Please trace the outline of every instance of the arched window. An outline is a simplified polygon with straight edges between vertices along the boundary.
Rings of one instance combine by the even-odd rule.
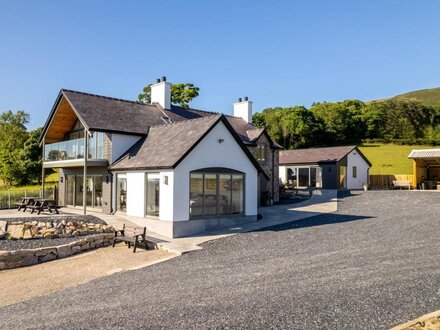
[[[190,173],[190,218],[232,215],[244,213],[244,173],[226,168],[209,168],[194,171]]]

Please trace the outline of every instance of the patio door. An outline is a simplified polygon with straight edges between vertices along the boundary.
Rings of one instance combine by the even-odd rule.
[[[66,178],[66,190],[65,201],[65,205],[72,206],[74,206],[75,205],[74,200],[75,196],[75,176],[73,175],[67,175]]]
[[[160,177],[159,173],[147,173],[146,176],[146,216],[152,216],[157,217],[159,216],[160,190]]]
[[[83,206],[83,195],[84,187],[83,176],[79,175],[66,175],[66,190],[65,195],[66,201],[66,205],[71,206]],[[102,208],[102,176],[97,175],[95,176],[87,176],[86,183],[86,206],[93,208]]]

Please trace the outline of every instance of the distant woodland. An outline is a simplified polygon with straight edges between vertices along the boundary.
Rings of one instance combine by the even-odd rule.
[[[271,137],[286,149],[354,144],[365,142],[372,142],[406,144],[417,144],[440,145],[440,106],[425,105],[421,101],[389,99],[381,101],[365,102],[357,100],[347,100],[340,102],[331,102],[315,103],[309,108],[302,106],[268,108],[260,113],[256,113],[253,117],[253,123],[259,127],[266,127]]]

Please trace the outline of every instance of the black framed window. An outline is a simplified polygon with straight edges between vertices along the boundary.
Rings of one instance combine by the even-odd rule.
[[[200,172],[190,172],[190,218],[206,216],[204,217],[231,215],[244,213],[244,174],[239,172],[212,172],[214,171]]]
[[[265,161],[266,157],[266,153],[265,146],[264,144],[259,144],[257,147],[257,160],[260,161]]]

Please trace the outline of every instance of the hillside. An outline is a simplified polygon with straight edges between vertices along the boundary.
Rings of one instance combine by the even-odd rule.
[[[390,98],[390,99],[401,100],[416,100],[421,102],[426,105],[433,106],[440,106],[440,88],[434,88],[430,89],[425,89],[421,90],[413,91],[395,96]]]

